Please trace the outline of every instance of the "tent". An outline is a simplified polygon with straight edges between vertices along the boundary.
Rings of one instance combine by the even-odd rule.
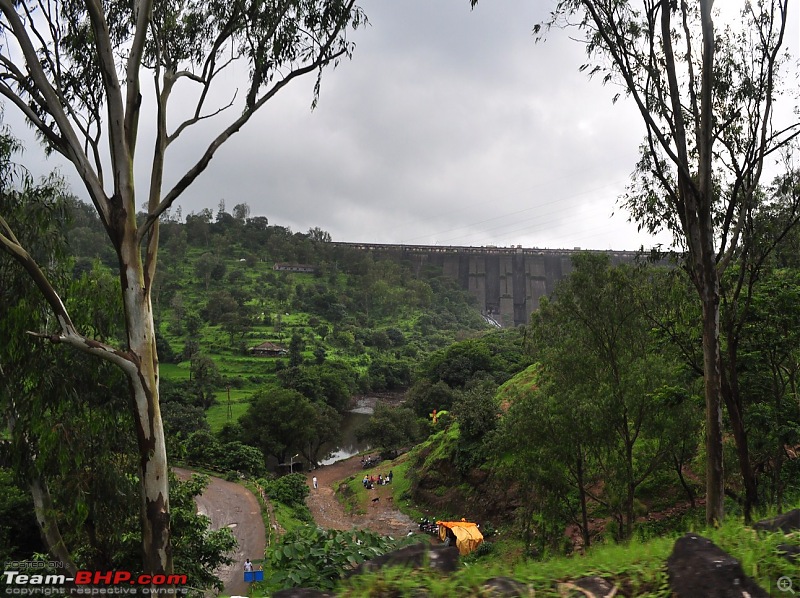
[[[446,543],[455,539],[455,544],[461,555],[466,555],[476,549],[483,541],[483,537],[476,523],[469,522],[463,520],[456,522],[450,522],[438,521],[436,522],[439,527],[439,539]]]

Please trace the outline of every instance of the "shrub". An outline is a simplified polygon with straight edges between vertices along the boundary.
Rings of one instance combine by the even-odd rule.
[[[289,506],[303,505],[306,497],[309,495],[309,489],[303,474],[293,473],[268,482],[265,484],[265,490],[270,499],[277,501]]]
[[[353,569],[362,562],[394,549],[407,540],[398,542],[370,531],[353,529],[348,531],[328,530],[310,526],[306,526],[286,533],[276,547],[267,551],[267,556],[272,574],[269,580],[269,587],[274,590],[293,587],[311,587],[323,589],[333,589],[337,581],[343,577],[346,572]]]

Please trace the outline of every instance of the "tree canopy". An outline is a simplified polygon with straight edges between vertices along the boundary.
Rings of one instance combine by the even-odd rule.
[[[587,62],[579,68],[623,89],[614,99],[624,95],[637,106],[646,130],[640,158],[623,204],[644,229],[672,231],[677,246],[685,251],[683,263],[694,285],[703,311],[703,361],[706,407],[706,502],[708,523],[721,520],[724,515],[721,352],[719,338],[720,276],[736,255],[744,227],[758,205],[759,186],[767,157],[788,146],[800,133],[800,122],[779,123],[775,118],[775,103],[781,91],[781,72],[789,62],[784,52],[789,0],[771,0],[743,5],[739,27],[715,28],[713,0],[701,0],[697,3],[668,0],[560,0],[546,22],[535,25],[534,31],[540,39],[555,26],[577,30],[577,39],[586,45]]]

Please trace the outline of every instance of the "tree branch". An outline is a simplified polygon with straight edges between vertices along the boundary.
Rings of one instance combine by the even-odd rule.
[[[31,41],[25,26],[21,21],[15,9],[13,0],[0,0],[0,11],[7,17],[13,35],[20,45],[29,72],[37,89],[41,91],[48,113],[54,118],[63,139],[64,154],[75,166],[84,183],[104,225],[108,228],[110,215],[108,202],[101,183],[81,148],[81,144],[63,108],[55,91],[50,84],[38,58],[38,54]],[[31,121],[47,137],[47,127],[41,128],[36,121]]]
[[[162,200],[155,211],[151,212],[137,233],[137,239],[140,244],[144,236],[154,223],[207,167],[219,147],[230,137],[239,131],[244,124],[252,117],[254,113],[294,79],[317,69],[344,54],[346,50],[341,50],[325,58],[319,58],[311,64],[293,71],[277,83],[254,104],[251,108],[247,108],[240,116],[211,142],[200,159],[195,164],[176,184]]]
[[[97,356],[118,366],[129,375],[135,373],[136,368],[131,359],[130,355],[98,341],[86,337],[77,331],[62,300],[36,262],[21,245],[3,217],[0,215],[0,246],[8,252],[26,271],[46,300],[58,321],[61,333],[57,335],[44,335],[40,333],[30,333],[35,336],[44,337],[54,342],[60,342],[68,344],[86,353]]]

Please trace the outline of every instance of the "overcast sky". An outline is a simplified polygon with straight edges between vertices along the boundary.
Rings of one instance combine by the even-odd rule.
[[[552,33],[548,42],[536,45],[530,30],[552,10],[552,1],[484,0],[471,12],[468,0],[361,0],[371,24],[352,36],[357,45],[353,59],[325,72],[318,107],[311,112],[313,76],[280,92],[245,128],[222,147],[208,169],[178,201],[185,215],[225,200],[228,211],[241,201],[251,205],[251,215],[266,215],[270,222],[302,232],[316,226],[329,231],[335,241],[482,246],[486,245],[560,248],[633,249],[671,240],[665,235],[657,240],[640,233],[616,205],[636,161],[644,129],[632,103],[621,100],[614,106],[610,100],[617,91],[577,71],[584,58],[584,48],[562,31]],[[201,136],[188,136],[169,159],[167,184],[174,182],[199,155]],[[798,55],[797,19],[794,15],[791,50]],[[145,174],[148,157],[140,156],[138,168]],[[140,195],[144,201],[144,180],[139,181]],[[74,189],[80,195],[84,190],[75,182]]]

